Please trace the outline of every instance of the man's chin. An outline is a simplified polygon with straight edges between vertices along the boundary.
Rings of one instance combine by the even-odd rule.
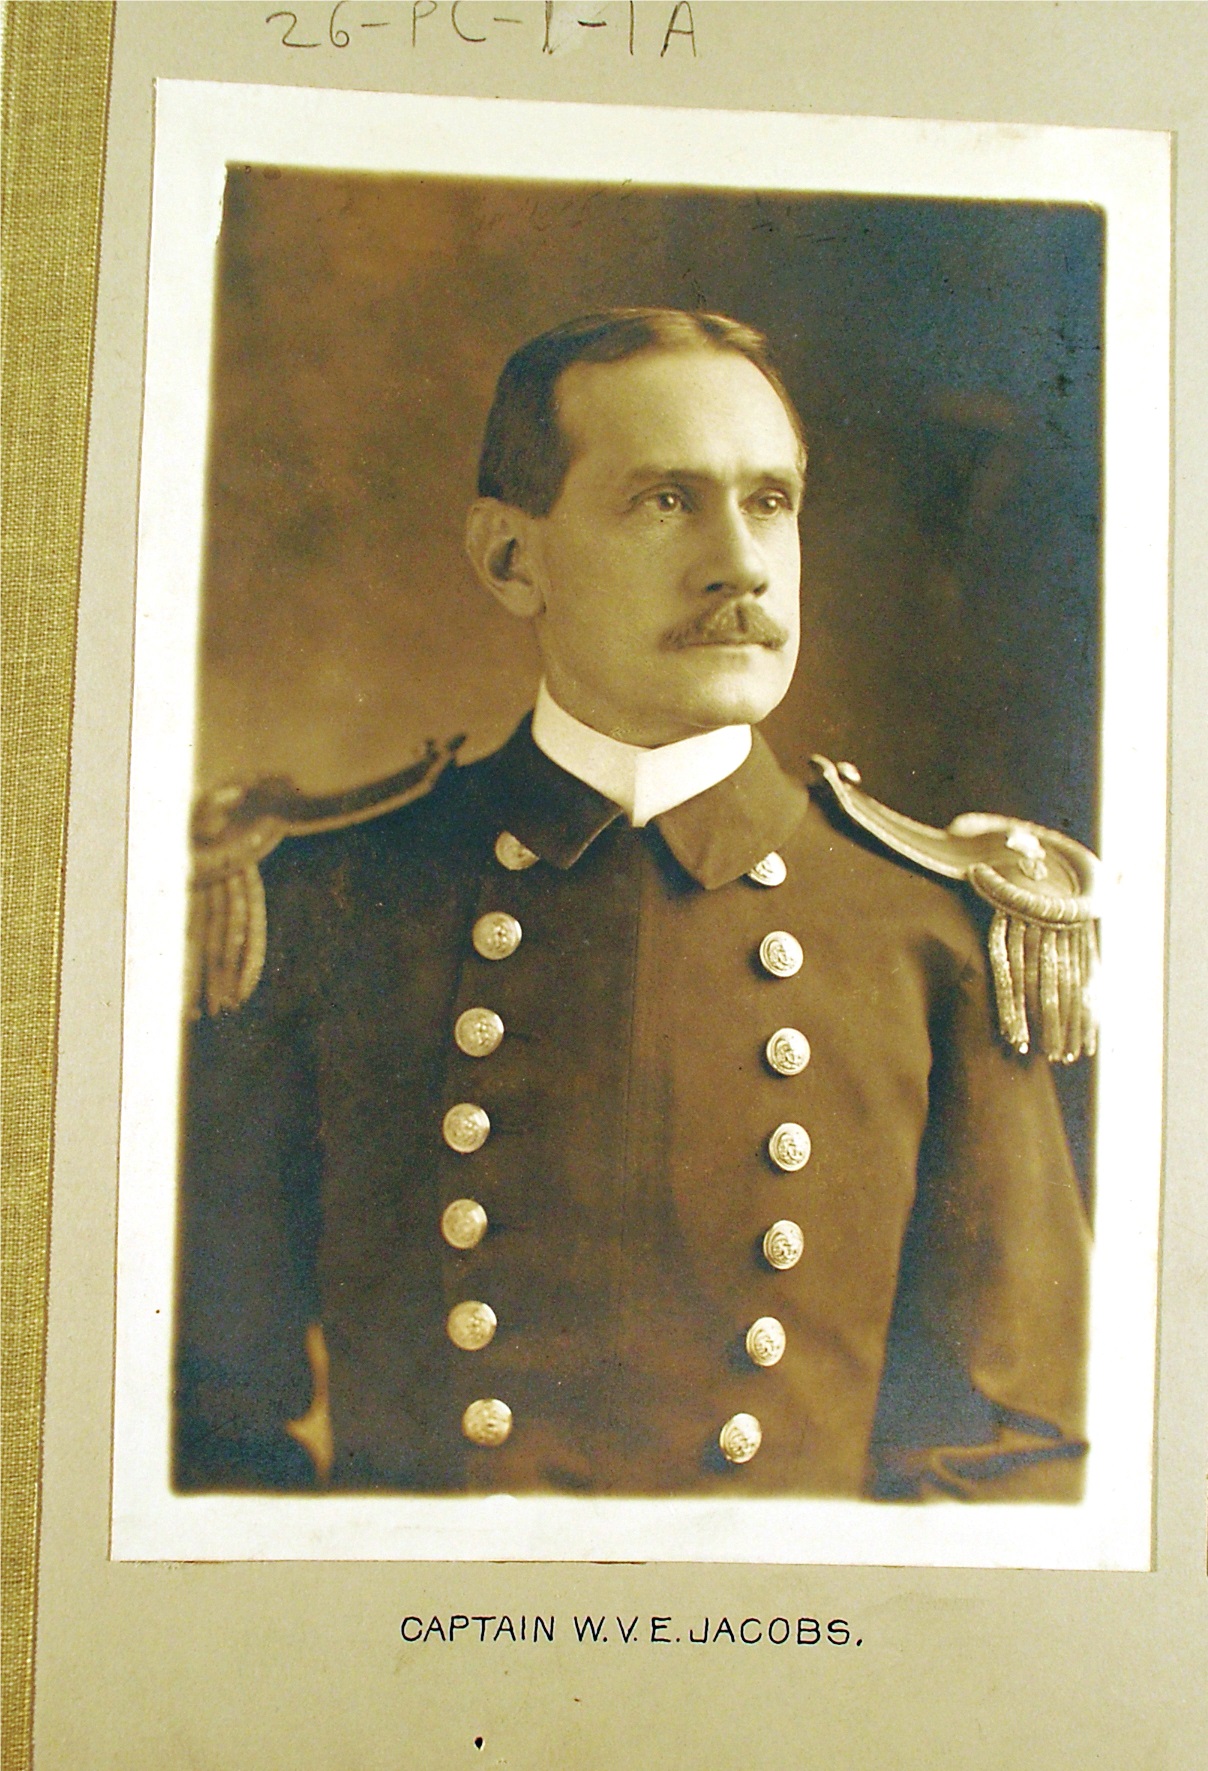
[[[667,711],[676,713],[686,727],[702,731],[735,724],[759,724],[782,701],[791,679],[782,670],[749,669],[750,660],[739,657],[733,661],[739,668],[727,669],[723,666],[732,653],[741,653],[744,648],[726,648],[711,649],[723,655],[712,660],[714,668],[695,681],[684,685],[684,692],[675,698],[675,708],[668,706]]]
[[[683,707],[686,716],[690,707],[692,723],[704,729],[736,723],[758,724],[782,701],[792,678],[792,663],[783,651],[746,643],[693,648],[680,658],[688,665],[683,686]]]

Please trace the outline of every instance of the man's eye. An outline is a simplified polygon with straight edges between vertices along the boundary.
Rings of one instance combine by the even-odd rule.
[[[659,514],[672,514],[685,508],[685,500],[682,493],[674,489],[661,489],[651,494],[649,501]]]
[[[754,506],[760,513],[769,515],[792,510],[791,499],[784,493],[777,490],[770,490],[757,495],[754,501]]]

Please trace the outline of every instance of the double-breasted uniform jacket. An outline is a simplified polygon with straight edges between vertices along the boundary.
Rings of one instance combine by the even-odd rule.
[[[320,1322],[329,1356],[334,1486],[430,1491],[1074,1497],[1079,1483],[1087,1231],[1046,1061],[999,1036],[982,913],[973,895],[890,853],[848,819],[822,783],[808,790],[784,775],[760,738],[735,774],[642,828],[538,751],[526,721],[500,752],[469,767],[448,766],[425,797],[355,826],[282,842],[263,864],[268,936],[262,979],[244,1006],[197,1021],[188,1057],[178,1322],[176,1477],[181,1487],[285,1487],[314,1481],[310,1460],[286,1428],[311,1402],[305,1333]]]

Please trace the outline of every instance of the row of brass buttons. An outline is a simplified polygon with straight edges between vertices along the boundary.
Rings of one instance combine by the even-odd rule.
[[[787,1078],[799,1075],[809,1064],[811,1050],[806,1036],[794,1027],[782,1027],[770,1035],[765,1045],[765,1057],[773,1072]],[[745,1335],[746,1352],[756,1366],[765,1368],[778,1364],[786,1349],[787,1337],[783,1326],[776,1317],[759,1317]],[[760,944],[759,958],[764,970],[777,979],[794,976],[804,961],[799,941],[785,930],[770,931]],[[791,1220],[778,1220],[763,1237],[763,1256],[775,1270],[789,1270],[798,1263],[804,1250],[804,1236],[799,1225]],[[740,1464],[752,1459],[761,1445],[762,1429],[755,1415],[737,1414],[726,1423],[719,1436],[719,1446],[729,1462]],[[786,1172],[796,1172],[807,1163],[811,1149],[807,1132],[794,1122],[784,1122],[770,1135],[768,1149],[774,1164]],[[748,874],[756,883],[769,887],[779,886],[788,877],[784,859],[774,852]]]
[[[494,1310],[481,1300],[466,1300],[451,1309],[446,1326],[451,1341],[462,1350],[477,1351],[491,1343],[498,1325]],[[492,1009],[476,1007],[463,1011],[454,1026],[454,1042],[465,1055],[480,1059],[496,1051],[504,1036],[504,1023]],[[463,1434],[482,1447],[500,1446],[510,1435],[513,1416],[507,1404],[498,1398],[479,1398],[468,1405],[462,1416]],[[476,920],[471,942],[479,956],[495,962],[510,957],[519,947],[523,933],[520,922],[508,912],[491,911]],[[447,1110],[442,1129],[446,1144],[459,1154],[471,1154],[483,1146],[490,1132],[489,1115],[475,1103],[461,1102]],[[449,1246],[470,1250],[484,1239],[489,1221],[481,1204],[464,1197],[449,1203],[441,1217],[441,1231]],[[741,1412],[731,1417],[720,1430],[718,1444],[729,1463],[744,1464],[756,1455],[763,1437],[757,1417]],[[796,1028],[780,1028],[764,1044],[769,1067],[784,1077],[798,1074],[809,1064],[809,1041]],[[788,1341],[782,1324],[774,1317],[760,1317],[749,1327],[745,1339],[746,1352],[756,1367],[770,1368],[782,1358]],[[791,1220],[779,1220],[766,1231],[761,1248],[772,1269],[785,1271],[798,1264],[805,1242],[800,1226]],[[810,1157],[810,1140],[803,1126],[785,1121],[770,1135],[768,1149],[774,1163],[788,1173],[802,1169]],[[760,943],[759,956],[765,970],[775,978],[794,976],[804,960],[800,944],[787,931],[773,931]],[[521,871],[533,865],[539,857],[504,830],[495,843],[495,856],[508,871]],[[774,851],[748,873],[754,882],[771,888],[782,883],[788,874],[782,858]]]
[[[785,1078],[799,1075],[811,1061],[808,1038],[796,1028],[783,1027],[770,1035],[765,1045],[765,1057],[772,1071]],[[798,939],[786,930],[772,930],[761,940],[757,955],[764,972],[777,980],[795,976],[805,961]],[[811,1141],[803,1125],[787,1120],[776,1127],[768,1139],[768,1153],[773,1163],[785,1173],[800,1172],[810,1159]],[[733,1415],[722,1428],[717,1441],[724,1457],[732,1464],[746,1464],[756,1455],[762,1442],[762,1424],[750,1413]],[[778,1318],[761,1316],[748,1330],[744,1341],[748,1356],[757,1367],[767,1368],[779,1363],[786,1349],[787,1335]],[[799,1224],[785,1218],[772,1225],[763,1238],[764,1259],[776,1270],[789,1270],[799,1262],[804,1250],[804,1236]],[[775,851],[749,871],[747,877],[765,887],[777,887],[787,879],[787,866]]]
[[[474,1352],[486,1347],[494,1337],[498,1324],[494,1309],[482,1300],[466,1300],[452,1307],[445,1326],[450,1339],[460,1350]],[[505,1034],[503,1019],[490,1008],[475,1006],[460,1013],[454,1027],[454,1041],[463,1054],[478,1060],[496,1052]],[[513,1419],[511,1408],[499,1398],[477,1398],[464,1409],[461,1424],[464,1437],[485,1449],[502,1445],[510,1435]],[[471,943],[480,957],[497,963],[514,955],[523,938],[521,922],[508,912],[496,910],[479,917],[472,928]],[[487,1112],[477,1104],[463,1102],[450,1107],[441,1126],[445,1142],[458,1154],[471,1154],[483,1146],[491,1130]],[[488,1214],[476,1200],[462,1197],[451,1202],[441,1215],[441,1232],[449,1246],[469,1251],[481,1242],[489,1226]],[[495,857],[507,871],[519,872],[533,865],[539,858],[506,830],[495,841]]]

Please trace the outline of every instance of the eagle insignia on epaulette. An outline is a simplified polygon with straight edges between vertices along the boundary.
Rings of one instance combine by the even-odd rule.
[[[1001,1035],[1021,1055],[1037,1044],[1049,1060],[1069,1063],[1096,1050],[1096,1025],[1091,998],[1097,958],[1094,898],[1096,856],[1065,834],[1029,822],[994,814],[966,813],[941,830],[893,811],[864,792],[855,766],[815,756],[813,760],[846,816],[890,850],[943,878],[962,881],[992,908],[988,945]]]
[[[251,997],[260,979],[266,955],[267,917],[260,865],[284,839],[350,827],[388,813],[429,791],[464,741],[459,735],[440,746],[429,740],[421,757],[389,777],[343,793],[323,796],[304,795],[292,782],[279,778],[262,779],[250,786],[222,786],[203,795],[195,805],[192,825],[193,853],[187,949],[188,963],[186,998],[190,1019],[237,1010]]]

